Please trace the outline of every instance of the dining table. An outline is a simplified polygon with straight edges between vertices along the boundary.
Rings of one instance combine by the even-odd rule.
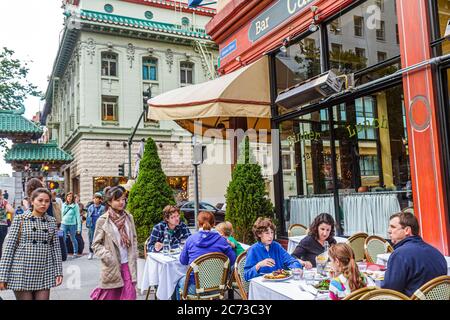
[[[179,261],[180,253],[169,254],[165,254],[161,252],[150,252],[147,256],[140,285],[137,287],[141,288],[141,294],[144,294],[144,290],[149,290],[152,286],[156,287],[156,298],[160,300],[170,300],[173,294],[179,280],[186,274],[188,267],[187,265],[182,265]]]

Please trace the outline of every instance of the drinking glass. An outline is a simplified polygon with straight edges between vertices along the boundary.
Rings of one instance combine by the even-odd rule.
[[[303,270],[300,268],[294,268],[292,271],[293,275],[293,279],[296,280],[301,280],[303,275]]]
[[[313,285],[314,283],[315,272],[313,271],[304,271],[303,276],[304,279],[306,284]]]

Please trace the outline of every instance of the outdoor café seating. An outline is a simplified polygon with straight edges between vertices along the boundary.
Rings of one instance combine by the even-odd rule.
[[[347,239],[347,243],[350,245],[353,250],[355,254],[355,258],[356,262],[363,261],[365,258],[364,246],[365,240],[368,236],[368,234],[363,232],[359,232],[359,233],[354,234]]]
[[[371,291],[377,289],[377,287],[373,286],[367,286],[369,287],[364,287],[356,290],[354,291],[349,295],[342,300],[359,300],[362,296]]]
[[[184,287],[180,288],[182,300],[201,300],[224,299],[225,290],[227,289],[228,273],[230,266],[230,262],[227,256],[221,253],[215,252],[200,256],[191,263],[186,272],[186,279]],[[192,295],[188,293],[189,281],[190,273],[194,273],[195,284],[196,288],[196,294]]]
[[[249,282],[245,281],[244,274],[244,268],[246,260],[247,255],[247,251],[245,251],[238,256],[236,260],[234,269],[233,273],[239,289],[240,295],[243,300],[248,300]]]
[[[393,247],[384,239],[380,237],[375,235],[370,235],[372,236],[367,237],[364,242],[364,254],[367,261],[367,262],[372,263],[376,263],[377,259],[377,256],[380,254],[393,252]]]
[[[409,297],[400,292],[394,291],[396,290],[384,289],[374,289],[376,290],[372,290],[361,297],[359,300],[411,300]]]
[[[415,291],[411,297],[412,300],[450,300],[450,276],[442,276],[431,280],[422,286],[422,287]]]
[[[301,224],[292,224],[289,226],[288,233],[288,237],[298,236],[302,236],[307,234],[307,232],[308,228],[305,226]]]

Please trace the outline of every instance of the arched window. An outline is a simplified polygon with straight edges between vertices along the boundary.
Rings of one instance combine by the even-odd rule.
[[[187,85],[193,84],[193,77],[194,63],[190,62],[181,62],[180,65],[180,82],[182,86]]]
[[[145,57],[144,56],[142,65],[143,67],[143,80],[157,81],[158,79],[158,60],[155,58],[149,57]]]
[[[117,77],[118,56],[117,54],[108,52],[103,52],[101,56],[102,60],[101,68],[102,76],[112,76]]]

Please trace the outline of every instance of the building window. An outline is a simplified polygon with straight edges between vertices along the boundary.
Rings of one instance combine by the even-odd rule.
[[[110,4],[106,4],[104,7],[105,12],[110,13],[112,13],[114,11],[114,7]]]
[[[385,41],[385,23],[384,21],[380,21],[380,28],[378,29],[376,29],[376,36],[377,40]]]
[[[154,58],[144,57],[143,60],[143,80],[157,81],[158,79],[157,72],[157,68],[158,60]]]
[[[340,18],[338,18],[331,23],[330,24],[330,32],[334,34],[335,35],[341,35],[342,33],[341,21]]]
[[[377,58],[378,62],[382,62],[386,60],[387,58],[387,53],[385,52],[377,51]]]
[[[379,170],[378,159],[376,155],[366,155],[360,157],[360,162],[359,160],[360,166],[361,176],[378,176],[379,174]]]
[[[118,120],[118,97],[114,97],[102,96],[102,120],[105,121],[112,121],[117,122]]]
[[[331,43],[331,51],[335,53],[339,53],[342,52],[342,46],[341,44]]]
[[[355,36],[357,36],[362,37],[364,34],[364,18],[360,16],[354,16],[354,32]]]
[[[193,84],[193,74],[194,64],[190,62],[181,62],[180,65],[180,82],[182,86],[187,85]]]
[[[355,53],[357,57],[361,58],[365,58],[366,57],[365,53],[365,49],[364,48],[360,48],[356,47],[355,49]]]
[[[118,55],[114,53],[104,52],[101,57],[102,57],[102,68],[101,66],[102,72],[102,76],[108,76],[117,77],[117,73]]]
[[[145,14],[145,18],[149,19],[149,20],[153,19],[153,13],[150,11],[146,11]]]
[[[291,155],[289,154],[283,154],[282,157],[282,166],[283,170],[290,170],[292,169],[291,160]]]
[[[362,140],[376,140],[376,130],[373,125],[375,117],[375,99],[370,96],[365,97],[359,98],[355,100],[356,120],[357,125],[362,127],[363,129],[358,132],[358,138]]]

